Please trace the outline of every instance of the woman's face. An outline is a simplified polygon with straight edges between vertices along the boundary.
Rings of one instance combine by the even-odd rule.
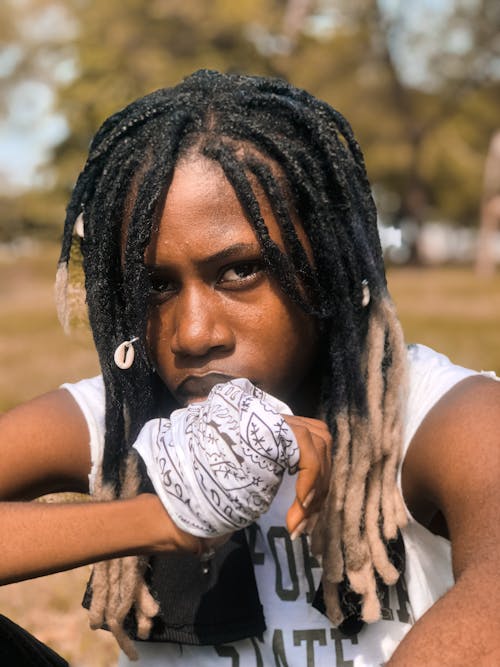
[[[154,233],[145,257],[153,285],[148,326],[148,340],[153,362],[159,375],[180,405],[204,399],[216,383],[237,377],[245,377],[264,390],[291,404],[296,411],[306,410],[312,398],[311,389],[314,385],[313,371],[317,355],[317,330],[315,321],[285,296],[274,279],[264,271],[259,243],[241,208],[235,193],[218,165],[205,158],[196,156],[182,162],[176,167],[159,226]],[[261,211],[273,240],[283,248],[280,230],[267,201],[263,195],[258,197]]]

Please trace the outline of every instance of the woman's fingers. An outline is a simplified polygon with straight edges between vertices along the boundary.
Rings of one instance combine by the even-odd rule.
[[[325,423],[318,420],[294,416],[283,416],[294,432],[300,451],[299,467],[296,485],[296,497],[287,513],[287,526],[293,540],[299,536],[305,529],[310,527],[314,515],[318,512],[322,505],[328,490],[330,474],[332,438]]]
[[[293,429],[295,425],[304,426],[311,432],[313,432],[324,439],[327,444],[331,447],[332,438],[326,423],[320,420],[316,419],[292,415],[283,415],[285,420]]]

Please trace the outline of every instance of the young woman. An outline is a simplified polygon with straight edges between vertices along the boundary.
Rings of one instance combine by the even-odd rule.
[[[82,252],[88,312],[103,376],[68,385],[16,409],[2,417],[0,482],[3,540],[2,581],[11,581],[96,562],[86,596],[92,626],[110,628],[123,648],[120,666],[138,657],[142,665],[259,665],[493,665],[500,649],[498,586],[500,528],[496,515],[499,493],[498,417],[500,386],[492,379],[465,369],[423,346],[406,346],[387,290],[373,204],[362,155],[346,120],[328,105],[281,81],[200,71],[174,88],[158,90],[109,118],[97,133],[68,209],[57,282],[61,318],[68,323],[77,286],[72,284],[72,257]],[[60,490],[90,491],[97,502],[48,506],[11,501]]]

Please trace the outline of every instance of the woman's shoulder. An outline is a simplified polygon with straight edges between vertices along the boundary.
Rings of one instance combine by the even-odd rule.
[[[102,375],[86,378],[74,383],[66,383],[60,386],[69,392],[82,412],[88,427],[89,437],[89,444],[91,459],[91,471],[89,477],[89,484],[92,492],[96,473],[102,459],[104,447],[105,429],[105,390]]]
[[[105,401],[105,390],[102,375],[83,379],[73,383],[63,383],[60,388],[68,391],[81,409],[87,421],[91,421],[95,420],[104,423]]]
[[[73,383],[68,382],[61,385],[61,388],[67,389],[73,395],[92,396],[101,398],[104,397],[104,385],[102,375],[95,375],[97,376],[82,379]]]
[[[433,349],[425,345],[412,343],[407,346],[407,351],[410,374],[410,382],[417,377],[434,375],[443,377],[464,377],[479,372],[453,363],[448,356]]]
[[[408,348],[408,389],[405,419],[404,447],[407,448],[413,436],[429,411],[453,387],[465,378],[477,375],[478,371],[455,364],[445,355],[421,344],[410,344]]]

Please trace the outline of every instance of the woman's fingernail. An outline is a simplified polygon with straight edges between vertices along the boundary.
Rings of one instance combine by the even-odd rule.
[[[290,537],[292,541],[296,540],[303,532],[307,524],[307,519],[304,519],[304,520],[300,522],[293,532],[292,532]]]
[[[302,504],[303,508],[307,509],[313,500],[315,495],[315,489],[312,489],[306,497]]]

